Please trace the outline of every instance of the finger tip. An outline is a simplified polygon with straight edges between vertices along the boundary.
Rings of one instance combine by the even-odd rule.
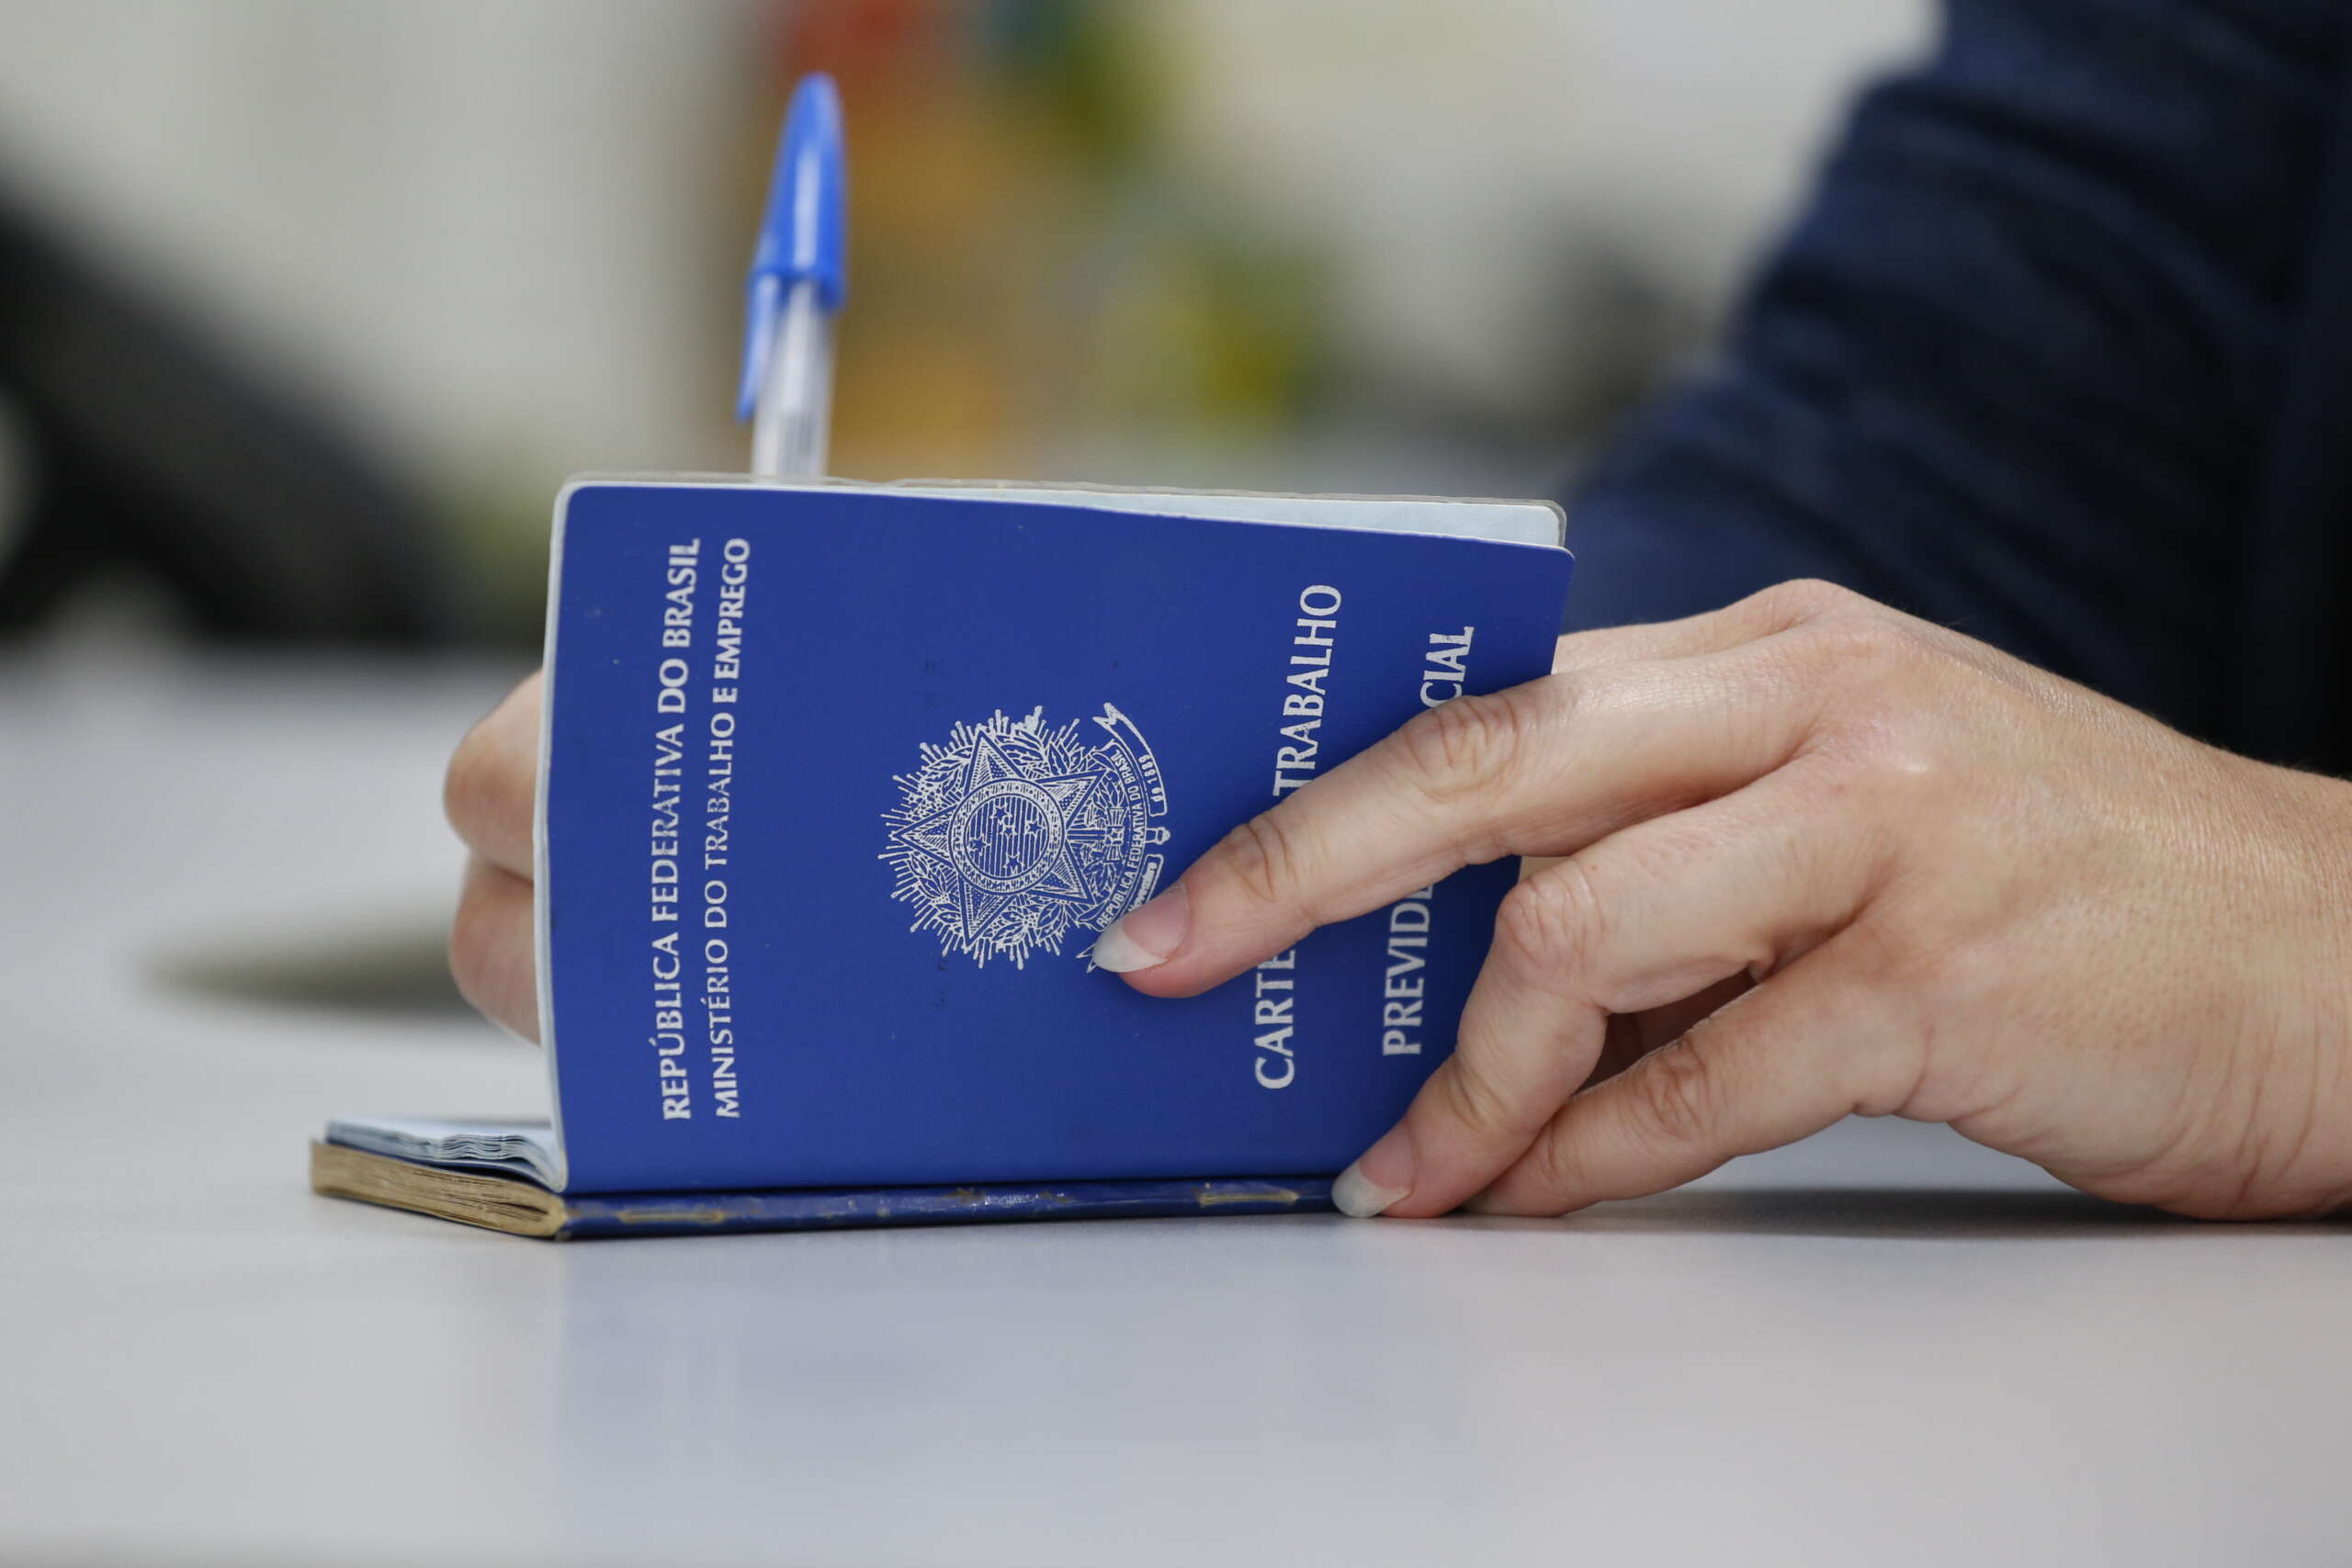
[[[1139,962],[1114,947],[1106,956],[1101,940],[1086,956],[1092,968],[1114,976],[1126,986],[1143,995],[1162,998],[1184,998],[1199,994],[1216,982],[1204,983],[1191,973],[1197,965],[1177,965],[1166,960],[1146,958]]]
[[[1094,967],[1115,975],[1127,976],[1158,966],[1165,962],[1163,956],[1147,952],[1114,924],[1098,938],[1088,957]]]
[[[1366,1219],[1384,1214],[1393,1206],[1409,1196],[1409,1190],[1380,1185],[1365,1176],[1360,1161],[1350,1165],[1333,1182],[1332,1198],[1335,1208],[1351,1218]]]
[[[1182,881],[1118,919],[1103,931],[1092,947],[1091,958],[1095,966],[1122,975],[1151,969],[1165,964],[1183,944],[1191,921],[1189,897]]]

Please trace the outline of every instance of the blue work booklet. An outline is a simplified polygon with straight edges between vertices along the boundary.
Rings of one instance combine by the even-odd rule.
[[[1229,830],[1435,704],[1546,673],[1571,570],[1552,504],[914,485],[792,485],[720,478],[577,479],[558,501],[538,824],[540,1024],[555,1089],[551,1124],[350,1119],[329,1129],[338,1158],[501,1174],[577,1205],[616,1195],[706,1194],[671,1210],[720,1217],[802,1193],[824,1224],[949,1217],[914,1194],[1019,1195],[1000,1212],[1083,1213],[1090,1193],[1132,1213],[1321,1201],[1323,1185],[1261,1179],[1329,1176],[1390,1124],[1444,1055],[1515,863],[1474,868],[1303,942],[1199,998],[1150,999],[1088,963],[1093,940]]]

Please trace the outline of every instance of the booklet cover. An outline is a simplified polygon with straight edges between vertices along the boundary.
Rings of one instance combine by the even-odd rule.
[[[1572,566],[1549,505],[919,489],[625,479],[575,481],[559,501],[537,864],[542,1031],[555,1082],[556,1131],[411,1156],[510,1168],[525,1143],[546,1187],[574,1194],[1206,1179],[1336,1171],[1385,1128],[1443,1055],[1516,863],[1477,867],[1312,938],[1200,998],[1148,999],[1087,963],[1092,940],[1227,832],[1434,704],[1545,674]]]

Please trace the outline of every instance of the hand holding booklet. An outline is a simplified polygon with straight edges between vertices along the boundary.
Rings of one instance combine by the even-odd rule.
[[[1388,1126],[1445,1054],[1515,865],[1482,865],[1310,937],[1232,982],[1185,1001],[1147,998],[1088,963],[1094,940],[1226,833],[1434,705],[1544,675],[1571,572],[1553,504],[933,484],[886,486],[675,476],[579,479],[557,500],[537,830],[537,987],[554,1111],[551,1121],[346,1118],[312,1152],[318,1190],[526,1234],[555,1236],[1082,1215],[1274,1212],[1328,1205],[1329,1179]]]

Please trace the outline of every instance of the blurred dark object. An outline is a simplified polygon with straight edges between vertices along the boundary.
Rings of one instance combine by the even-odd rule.
[[[207,636],[261,641],[416,644],[447,639],[455,617],[438,536],[424,507],[364,460],[328,423],[247,368],[231,363],[184,322],[87,263],[25,210],[0,198],[0,422],[12,423],[21,495],[14,508],[0,495],[0,636],[22,636],[85,589],[121,577],[161,585],[186,623]]]
[[[146,971],[154,980],[220,1002],[395,1017],[473,1017],[450,976],[447,914],[437,908],[429,912],[397,909],[319,912],[277,925],[210,931],[152,956]]]

